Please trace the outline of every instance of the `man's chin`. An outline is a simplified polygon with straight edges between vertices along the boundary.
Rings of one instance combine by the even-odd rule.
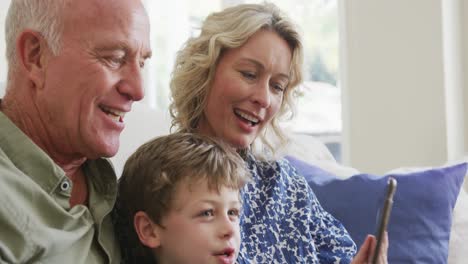
[[[90,151],[87,156],[88,160],[89,159],[110,158],[116,155],[119,149],[120,143],[118,140],[111,142],[101,142],[101,144],[98,143],[94,145],[94,148],[91,148]]]
[[[113,157],[117,154],[119,147],[118,145],[117,147],[108,150],[101,155],[102,158],[109,158]]]

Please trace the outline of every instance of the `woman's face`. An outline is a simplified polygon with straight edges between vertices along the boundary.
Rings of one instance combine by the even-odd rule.
[[[260,30],[251,37],[245,44],[238,48],[226,50],[223,54],[218,63],[211,89],[208,95],[206,106],[198,127],[200,133],[220,138],[237,148],[247,148],[277,113],[282,103],[283,94],[288,86],[292,53],[287,42],[276,33],[268,30]]]

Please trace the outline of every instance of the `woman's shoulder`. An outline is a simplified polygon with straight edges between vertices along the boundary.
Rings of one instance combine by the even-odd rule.
[[[249,169],[251,173],[253,181],[247,185],[246,191],[251,194],[256,193],[260,193],[262,197],[271,196],[272,202],[277,201],[281,204],[281,201],[289,201],[281,205],[284,206],[304,207],[309,208],[308,204],[315,204],[316,197],[306,180],[286,159],[267,160],[261,160],[251,156],[247,161]]]
[[[322,262],[331,263],[327,256],[333,258],[337,256],[344,259],[348,259],[347,250],[354,245],[348,235],[339,222],[324,211],[304,177],[298,173],[287,159],[279,159],[266,161],[250,156],[247,161],[254,180],[245,187],[243,195],[245,213],[242,222],[242,231],[245,239],[245,253],[251,253],[250,248],[255,255],[255,259],[259,259],[258,252],[262,252],[263,259],[267,259],[277,255],[270,251],[276,248],[280,252],[285,252],[294,259],[298,261],[308,259],[307,263],[315,263]],[[280,254],[276,260],[283,263],[290,262]],[[272,234],[271,239],[262,239],[265,233]],[[338,241],[336,245],[328,245],[328,240]],[[263,241],[259,245],[258,241]],[[284,244],[288,245],[285,249]],[[289,252],[290,248],[294,251]]]
[[[266,178],[262,176],[266,176],[269,178],[274,175],[276,177],[284,178],[284,180],[295,182],[299,181],[302,184],[306,183],[305,178],[297,172],[296,168],[285,158],[282,157],[268,160],[256,158],[253,154],[248,154],[246,160],[248,167],[254,175],[252,176],[258,176],[261,178]]]

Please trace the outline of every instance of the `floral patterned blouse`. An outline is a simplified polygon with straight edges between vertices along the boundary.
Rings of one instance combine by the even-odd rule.
[[[242,240],[238,260],[238,264],[249,263],[350,263],[356,252],[355,244],[341,223],[323,209],[304,177],[298,174],[295,168],[285,159],[270,162],[258,160],[249,152],[245,158],[253,179],[243,190],[243,203],[244,211],[241,220],[241,234]]]

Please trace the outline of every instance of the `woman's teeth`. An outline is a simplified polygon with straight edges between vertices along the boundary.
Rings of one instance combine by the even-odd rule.
[[[244,119],[250,122],[251,122],[252,125],[255,125],[259,123],[259,119],[246,113],[235,110],[235,114]]]

